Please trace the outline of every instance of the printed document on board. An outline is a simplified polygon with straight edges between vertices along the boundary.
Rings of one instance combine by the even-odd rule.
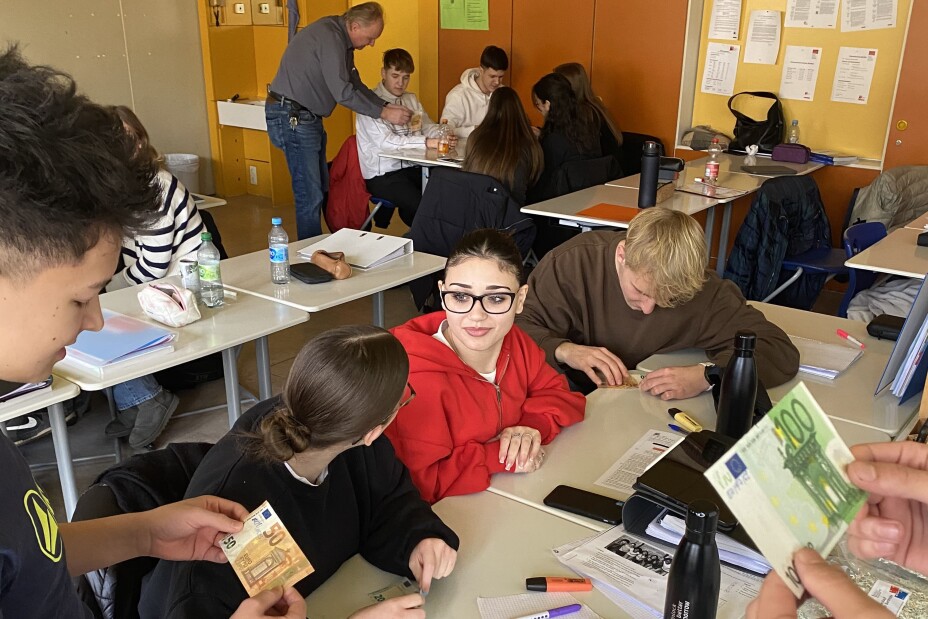
[[[878,50],[869,48],[840,47],[832,90],[831,101],[851,103],[865,105],[868,101],[871,84],[877,59]]]
[[[780,99],[791,99],[807,101],[813,101],[822,53],[822,48],[818,47],[798,46],[791,46],[787,45],[785,53],[779,95]]]
[[[701,87],[702,93],[731,96],[733,93],[740,51],[740,45],[709,42],[707,46],[706,58]]]
[[[836,28],[839,0],[788,0],[786,12],[785,27],[806,28]]]
[[[842,0],[842,13],[841,28],[842,32],[892,28],[896,26],[898,9],[898,0]]]
[[[756,10],[751,12],[744,58],[744,63],[763,64],[776,64],[780,43],[781,29],[781,11],[769,10]]]
[[[710,25],[708,38],[713,39],[738,40],[739,36],[739,32],[742,6],[742,0],[713,0],[713,5],[710,20]]]

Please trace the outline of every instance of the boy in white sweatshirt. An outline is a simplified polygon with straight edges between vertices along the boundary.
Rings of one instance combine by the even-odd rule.
[[[387,199],[396,206],[404,223],[410,226],[422,195],[421,169],[417,166],[396,159],[380,157],[382,153],[395,152],[408,148],[437,148],[438,137],[426,137],[437,134],[437,124],[431,120],[415,94],[406,91],[411,75],[415,69],[411,55],[404,49],[397,48],[385,51],[381,73],[382,79],[373,92],[387,102],[405,106],[412,111],[412,117],[406,125],[395,125],[385,120],[356,115],[356,135],[360,166],[368,191],[375,197]],[[379,227],[387,227],[392,217],[392,209],[380,209],[375,216],[375,224]]]
[[[446,96],[445,105],[441,118],[450,121],[457,137],[467,137],[482,121],[486,114],[491,93],[501,86],[509,65],[508,56],[503,49],[492,45],[486,47],[482,53],[479,67],[465,70],[461,77],[461,83],[452,88]]]

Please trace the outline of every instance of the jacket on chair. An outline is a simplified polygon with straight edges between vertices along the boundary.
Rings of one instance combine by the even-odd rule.
[[[361,171],[357,147],[357,140],[354,134],[346,139],[331,165],[329,183],[329,193],[325,213],[325,220],[332,233],[342,228],[360,229],[369,214],[369,202],[371,195],[367,190]]]

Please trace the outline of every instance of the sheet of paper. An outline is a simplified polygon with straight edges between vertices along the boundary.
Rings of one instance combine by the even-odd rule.
[[[790,99],[808,101],[813,101],[822,54],[822,47],[794,46],[788,45],[785,52],[779,94],[780,99]]]
[[[604,473],[594,484],[615,490],[626,495],[633,494],[632,485],[651,463],[683,439],[684,437],[675,433],[656,430],[649,430]]]
[[[479,612],[482,619],[510,619],[579,603],[577,599],[568,593],[529,593],[502,597],[490,598],[478,597],[477,602]],[[582,603],[580,611],[569,615],[570,619],[601,619],[599,615]]]
[[[440,27],[444,29],[489,30],[489,19],[488,0],[441,0],[439,5],[440,11]]]
[[[826,557],[843,535],[867,498],[866,493],[852,485],[846,476],[845,469],[854,457],[804,384],[800,383],[785,396],[723,456],[704,473],[707,478],[765,557],[797,598],[805,591],[792,564],[792,553],[807,545]]]
[[[869,48],[840,47],[832,90],[831,99],[833,101],[865,105],[868,101],[871,84],[877,59],[878,50]]]
[[[655,617],[662,617],[668,574],[676,547],[629,534],[621,525],[604,532],[572,550],[554,549],[554,553],[561,562],[574,571],[594,580],[598,588],[605,593],[611,592],[638,602]],[[721,619],[742,619],[747,604],[759,594],[761,578],[722,565],[720,596],[717,617]]]
[[[403,596],[409,594],[417,593],[419,590],[418,586],[414,584],[408,579],[405,578],[393,584],[368,594],[368,596],[373,603],[377,603],[394,598]]]
[[[273,509],[266,500],[248,516],[241,531],[220,539],[220,545],[249,596],[277,587],[293,585],[314,572],[314,568]]]
[[[788,0],[784,27],[811,28],[835,28],[837,23],[839,0]]]
[[[761,64],[776,64],[780,44],[781,30],[781,12],[773,10],[756,10],[751,12],[744,58],[744,63]]]
[[[740,46],[731,44],[709,42],[707,46],[706,59],[701,87],[702,93],[731,96],[733,92],[740,50]]]
[[[896,26],[898,9],[898,0],[842,0],[842,11],[841,28],[842,32],[892,28]]]
[[[739,33],[742,5],[742,0],[713,0],[708,38],[715,39],[737,40],[739,37]]]

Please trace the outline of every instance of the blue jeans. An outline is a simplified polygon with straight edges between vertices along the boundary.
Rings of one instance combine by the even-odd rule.
[[[139,378],[130,380],[114,386],[113,390],[115,403],[118,410],[123,411],[127,409],[140,404],[153,398],[162,392],[162,388],[153,375],[149,375]]]
[[[321,234],[321,210],[325,193],[328,189],[328,170],[326,156],[326,135],[321,118],[306,110],[298,112],[298,123],[294,128],[290,124],[290,105],[268,101],[265,108],[268,135],[272,144],[284,152],[290,173],[295,203],[298,240]]]

